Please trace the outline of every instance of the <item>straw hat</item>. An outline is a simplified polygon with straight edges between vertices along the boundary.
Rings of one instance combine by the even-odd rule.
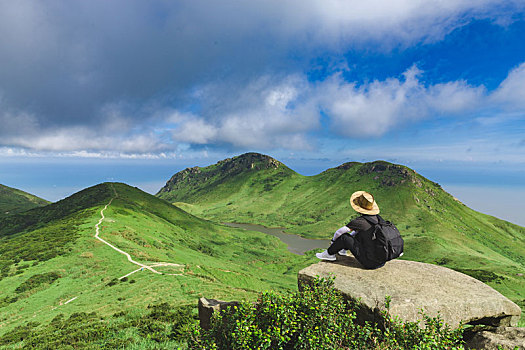
[[[380,212],[379,208],[372,195],[364,191],[357,191],[352,194],[350,199],[350,203],[353,209],[358,212],[362,214],[375,215]]]

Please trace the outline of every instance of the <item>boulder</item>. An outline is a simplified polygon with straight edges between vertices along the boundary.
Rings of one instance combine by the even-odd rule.
[[[525,328],[509,327],[501,327],[493,331],[482,331],[475,334],[473,338],[466,343],[466,348],[481,350],[497,349],[514,350],[514,349],[525,350]]]
[[[237,306],[239,303],[235,301],[228,302],[212,299],[200,298],[198,304],[198,309],[200,324],[201,328],[206,329],[210,329],[211,323],[211,318],[214,312],[219,312],[226,309],[230,307]]]
[[[521,311],[517,305],[489,286],[469,276],[441,266],[411,261],[395,260],[388,262],[384,267],[374,270],[366,270],[352,257],[338,256],[337,261],[332,262],[322,261],[299,271],[298,277],[299,289],[317,276],[326,278],[332,275],[335,277],[335,286],[345,297],[360,301],[361,309],[358,313],[358,320],[363,321],[367,320],[372,321],[377,320],[380,312],[385,306],[385,296],[391,297],[390,314],[406,321],[417,321],[422,319],[420,313],[421,309],[430,317],[440,315],[443,320],[452,327],[456,327],[461,323],[480,324],[500,327],[516,325],[520,317]]]

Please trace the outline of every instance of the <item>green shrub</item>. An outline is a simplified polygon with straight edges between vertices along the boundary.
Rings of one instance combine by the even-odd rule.
[[[109,321],[93,312],[89,313],[80,312],[71,314],[67,319],[62,313],[58,315],[46,325],[31,322],[7,332],[0,337],[0,348],[8,345],[12,348],[23,349],[119,349],[131,347],[131,345],[142,344],[140,348],[154,349],[163,348],[179,348],[178,340],[187,336],[189,325],[196,322],[194,305],[171,305],[167,303],[156,305],[149,305],[147,313],[128,315],[123,311],[115,313]]]
[[[5,334],[0,338],[0,345],[6,345],[12,343],[17,343],[21,341],[30,336],[34,328],[38,326],[39,324],[35,322],[29,322],[23,326],[17,328],[12,331]]]
[[[147,309],[152,310],[144,317],[142,317],[137,325],[142,334],[158,342],[162,342],[172,340],[180,340],[184,338],[189,329],[189,325],[196,322],[196,316],[191,313],[195,306],[189,305],[182,305],[175,307],[167,303],[160,303],[162,304],[149,305]]]
[[[119,283],[119,280],[117,278],[113,278],[113,279],[109,281],[106,285],[107,286],[109,286],[110,287],[115,285]]]
[[[505,279],[501,276],[496,274],[490,271],[479,269],[461,269],[457,268],[456,270],[472,277],[476,279],[485,283],[491,282],[500,283]]]
[[[211,256],[215,256],[215,253],[212,247],[209,246],[204,244],[205,243],[198,243],[191,246],[192,249],[199,251],[204,254]]]
[[[382,320],[377,324],[357,325],[356,318],[357,303],[344,300],[342,295],[333,287],[333,279],[316,279],[311,286],[307,286],[301,291],[284,295],[280,295],[273,292],[263,292],[256,303],[242,303],[238,306],[213,316],[211,330],[204,330],[195,325],[188,340],[188,344],[191,349],[403,349],[462,349],[462,330],[452,330],[445,325],[440,318],[431,318],[424,316],[426,328],[420,328],[417,321],[404,323],[390,317],[387,310],[382,315]]]
[[[61,278],[59,274],[55,272],[47,272],[49,273],[37,274],[32,276],[24,282],[18,286],[15,290],[16,293],[20,293],[37,288],[38,287],[43,284],[51,284],[59,278]]]

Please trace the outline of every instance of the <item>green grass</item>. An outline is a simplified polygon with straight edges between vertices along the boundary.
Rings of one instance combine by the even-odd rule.
[[[177,173],[157,195],[172,202],[177,206],[197,216],[220,222],[254,223],[274,227],[285,227],[287,232],[296,233],[308,238],[329,238],[336,230],[357,215],[351,208],[349,202],[350,194],[358,190],[366,190],[374,195],[381,209],[381,216],[396,223],[405,240],[405,259],[443,265],[471,275],[476,278],[497,276],[484,281],[521,306],[525,311],[525,279],[522,275],[525,271],[525,228],[510,223],[472,210],[452,197],[437,184],[423,177],[406,167],[380,161],[369,163],[347,163],[314,176],[303,176],[282,165],[269,167],[268,156],[241,156],[190,172]],[[221,175],[223,169],[237,167],[236,175],[227,177]],[[256,167],[247,166],[245,157],[249,159]]]
[[[0,184],[0,220],[8,216],[35,208],[35,207],[44,206],[50,203],[50,202],[20,190],[16,189]]]
[[[172,305],[196,305],[198,298],[203,296],[220,299],[253,300],[260,291],[269,289],[284,291],[296,288],[298,270],[314,261],[312,255],[298,257],[288,252],[285,245],[276,238],[268,235],[231,228],[195,217],[162,200],[127,185],[106,183],[85,190],[55,204],[21,214],[0,225],[0,243],[3,277],[0,281],[0,289],[7,300],[0,299],[0,337],[30,322],[38,323],[31,332],[46,334],[53,320],[61,314],[66,320],[75,314],[96,312],[95,318],[106,318],[120,312],[135,313],[137,318],[147,314],[148,306],[166,302]],[[94,238],[96,224],[100,218],[100,211],[115,194],[116,198],[104,213],[106,220],[102,223],[100,237],[130,254],[136,260],[142,263],[169,262],[184,265],[180,267],[157,267],[160,272],[180,274],[176,276],[154,274],[148,271],[140,271],[132,275],[124,282],[111,282],[139,268],[119,253]],[[134,334],[132,344],[148,341],[146,337]],[[127,332],[116,325],[115,336]]]
[[[525,308],[524,259],[525,229],[501,220],[472,211],[442,190],[440,186],[416,174],[408,168],[383,162],[346,164],[311,177],[302,176],[268,157],[252,154],[204,168],[188,169],[176,175],[158,195],[176,203],[178,207],[125,184],[107,183],[91,187],[61,201],[4,218],[0,224],[0,348],[42,348],[53,338],[55,348],[72,346],[80,348],[174,348],[181,342],[177,335],[185,326],[181,324],[174,331],[172,322],[164,320],[162,314],[172,310],[186,315],[172,317],[193,321],[197,299],[202,296],[226,300],[253,300],[264,290],[282,291],[297,290],[297,270],[317,261],[311,252],[303,257],[290,254],[283,243],[273,236],[223,226],[218,222],[245,222],[277,227],[312,238],[326,238],[356,215],[350,209],[348,197],[355,190],[367,190],[376,196],[384,217],[394,221],[404,236],[406,243],[406,258],[451,267],[482,280]],[[164,276],[141,270],[122,280],[118,278],[138,269],[126,257],[94,238],[96,224],[100,218],[100,212],[113,197],[112,203],[104,213],[106,218],[101,225],[100,237],[123,250],[142,263],[168,262],[183,265],[157,268]]]

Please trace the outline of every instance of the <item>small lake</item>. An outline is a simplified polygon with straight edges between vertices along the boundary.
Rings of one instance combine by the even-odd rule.
[[[285,233],[282,228],[268,228],[261,225],[251,224],[225,223],[223,224],[227,226],[265,233],[279,238],[283,242],[287,245],[289,251],[298,255],[304,255],[305,252],[313,249],[324,248],[324,249],[328,248],[331,243],[329,239],[324,240],[318,239],[307,239],[298,235]]]

